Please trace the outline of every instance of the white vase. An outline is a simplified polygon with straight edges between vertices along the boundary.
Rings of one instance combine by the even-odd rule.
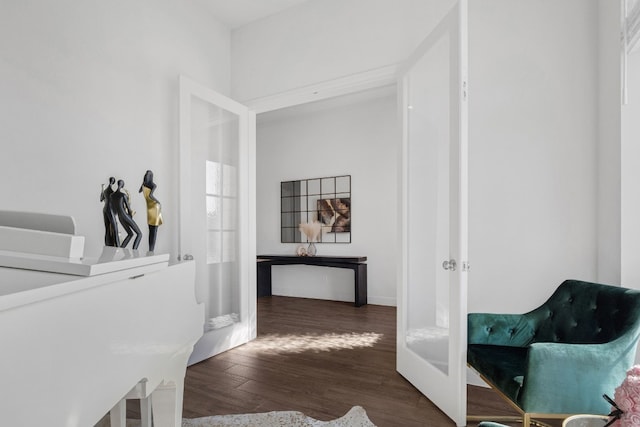
[[[316,248],[315,243],[310,241],[307,250],[307,256],[315,256],[317,251]]]

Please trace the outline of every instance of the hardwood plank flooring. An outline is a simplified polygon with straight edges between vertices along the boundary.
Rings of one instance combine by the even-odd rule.
[[[350,303],[274,296],[258,298],[258,336],[256,340],[192,366],[186,370],[183,417],[190,418],[222,414],[263,412],[279,410],[297,410],[317,419],[328,420],[342,416],[354,405],[361,405],[377,427],[396,426],[455,426],[448,418],[395,370],[396,320],[396,307],[369,305],[357,308]],[[492,391],[481,387],[468,387],[468,413],[473,414],[491,414],[514,415],[513,410]]]

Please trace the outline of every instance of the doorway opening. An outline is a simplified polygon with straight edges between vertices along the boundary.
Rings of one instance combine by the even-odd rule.
[[[376,298],[369,299],[370,304],[395,305],[397,269],[397,261],[392,250],[397,234],[398,162],[399,138],[397,112],[397,93],[395,84],[258,114],[256,143],[257,207],[256,242],[258,255],[278,254],[295,256],[300,243],[281,243],[281,182],[324,176],[351,175],[351,202],[352,234],[351,243],[316,243],[317,256],[368,256],[368,287],[375,290]],[[345,269],[293,265],[272,267],[274,295],[313,298],[354,302],[353,272]]]

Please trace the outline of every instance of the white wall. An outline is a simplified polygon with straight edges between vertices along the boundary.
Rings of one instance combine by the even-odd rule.
[[[637,119],[640,115],[640,49],[628,56],[628,104],[621,107],[622,131],[622,254],[622,284],[627,287],[640,289],[640,221],[640,120]]]
[[[570,278],[597,280],[597,71],[597,4],[595,0],[539,1],[488,0],[470,3],[470,244],[469,311],[524,311],[543,301],[563,279]],[[398,2],[347,0],[313,0],[283,14],[279,14],[232,32],[232,92],[241,99],[252,99],[401,61],[427,35],[430,25],[442,11],[433,8],[444,3],[406,1]],[[273,237],[258,234],[258,245],[269,245],[264,241]],[[282,177],[290,179],[315,175],[303,173]],[[275,176],[269,185],[278,186]]]
[[[598,220],[598,282],[617,284],[624,282],[621,276],[623,257],[623,234],[621,230],[622,206],[624,202],[621,194],[623,158],[621,144],[621,130],[620,31],[620,3],[606,0],[598,0],[598,136],[598,202],[597,206]]]
[[[156,195],[163,205],[164,224],[159,231],[156,252],[176,252],[177,230],[177,201],[178,75],[184,74],[223,93],[230,92],[230,32],[194,2],[179,0],[99,1],[95,0],[3,1],[0,7],[0,154],[0,171],[3,187],[0,209],[35,211],[75,215],[80,234],[86,236],[86,254],[98,253],[103,244],[104,227],[99,199],[100,186],[111,175],[124,179],[133,196],[137,222],[145,235],[140,249],[147,250],[144,199],[137,192],[146,169],[153,169],[158,187]]]
[[[640,50],[628,56],[628,103],[616,110],[620,113],[621,125],[621,203],[621,256],[620,260],[621,268],[621,282],[623,286],[635,289],[640,289],[640,231],[640,192],[639,188],[640,176],[640,125],[638,118],[640,114]],[[640,350],[636,354],[635,364],[640,364]]]
[[[280,181],[342,175],[351,175],[352,223],[352,244],[322,243],[316,245],[319,255],[368,256],[368,301],[373,304],[396,305],[395,285],[396,269],[395,250],[396,242],[397,140],[399,136],[396,119],[396,98],[394,90],[374,91],[375,98],[370,98],[371,94],[362,94],[259,115],[257,135],[257,254],[282,254],[293,255],[299,244],[280,244]],[[306,266],[274,266],[272,270],[273,294],[280,295],[322,298],[331,300],[354,301],[353,274],[351,270]]]
[[[481,310],[519,312],[533,308],[547,298],[562,280],[569,278],[595,280],[597,271],[596,202],[598,173],[596,159],[597,135],[596,2],[579,0],[557,2],[552,0],[534,1],[491,0],[470,3],[470,244],[469,311]]]

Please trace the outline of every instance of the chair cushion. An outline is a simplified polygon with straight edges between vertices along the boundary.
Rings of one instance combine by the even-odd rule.
[[[499,390],[514,402],[518,402],[518,395],[521,388],[526,366],[526,358],[528,349],[525,347],[516,347],[476,344],[468,345],[467,359],[469,364],[484,377],[491,382]]]

